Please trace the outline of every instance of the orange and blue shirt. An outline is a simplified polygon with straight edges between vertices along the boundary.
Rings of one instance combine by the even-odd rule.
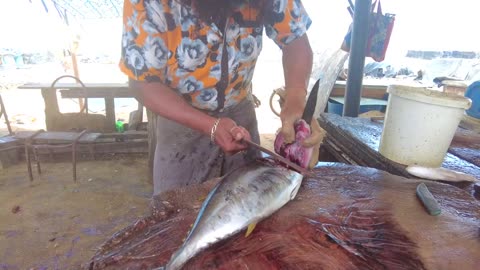
[[[132,80],[163,83],[178,92],[193,106],[201,110],[216,111],[236,105],[246,97],[251,87],[251,83],[257,59],[262,49],[262,40],[263,30],[281,48],[305,34],[310,25],[311,21],[300,0],[268,0],[262,11],[245,4],[234,12],[228,19],[224,29],[220,29],[215,23],[208,23],[199,19],[189,6],[185,6],[174,0],[126,0],[124,4],[122,50],[119,68]]]

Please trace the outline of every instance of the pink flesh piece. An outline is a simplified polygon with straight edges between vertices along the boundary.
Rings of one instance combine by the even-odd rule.
[[[309,125],[305,121],[301,119],[296,122],[294,126],[296,134],[294,142],[289,144],[285,143],[285,137],[280,133],[277,134],[274,144],[274,148],[275,152],[304,168],[307,168],[313,154],[313,147],[306,148],[301,145],[302,142],[311,135],[311,131]]]

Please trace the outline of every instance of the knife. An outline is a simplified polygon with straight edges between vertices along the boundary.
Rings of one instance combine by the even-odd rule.
[[[318,79],[310,92],[304,111],[302,115],[302,119],[307,122],[310,126],[316,108],[318,93],[320,81],[322,79]]]
[[[280,162],[281,162],[297,171],[305,176],[313,177],[314,175],[312,172],[294,163],[280,155],[252,141],[245,139],[243,139],[244,142],[253,147],[269,155],[273,158]],[[310,92],[304,111],[302,115],[302,119],[310,125],[314,115],[316,107],[318,93],[320,81],[322,79],[318,79]]]
[[[289,167],[290,167],[302,174],[302,175],[312,177],[314,176],[314,174],[306,169],[296,164],[276,153],[252,141],[247,139],[243,139],[243,142],[247,143],[248,145],[253,147],[269,155],[278,161],[283,163]]]

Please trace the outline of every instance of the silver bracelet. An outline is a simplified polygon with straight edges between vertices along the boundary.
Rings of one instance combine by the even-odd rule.
[[[220,121],[220,118],[217,118],[214,124],[211,129],[210,138],[211,138],[211,142],[215,143],[215,133],[217,129],[218,125]]]

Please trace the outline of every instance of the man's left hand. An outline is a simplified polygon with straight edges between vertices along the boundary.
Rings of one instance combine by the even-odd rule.
[[[313,169],[318,162],[319,156],[319,151],[320,145],[323,139],[324,135],[320,126],[317,119],[314,118],[310,124],[311,131],[311,135],[302,142],[303,147],[313,147],[313,150],[312,157],[309,163],[308,168],[309,169]]]
[[[286,143],[290,143],[294,142],[295,138],[295,132],[294,125],[296,121],[302,117],[303,112],[305,105],[305,96],[306,90],[297,89],[288,89],[284,95],[284,102],[283,106],[281,110],[280,116],[282,124],[281,132],[284,137]]]
[[[304,92],[292,90],[288,91],[287,89],[284,99],[285,101],[280,116],[282,124],[281,132],[285,139],[285,143],[292,143],[295,139],[295,132],[294,125],[297,120],[301,119],[305,106],[305,97]],[[302,145],[305,147],[313,147],[313,154],[308,166],[309,169],[313,168],[318,162],[319,148],[323,138],[323,133],[318,121],[314,118],[310,124],[311,131],[311,135],[303,141]]]

